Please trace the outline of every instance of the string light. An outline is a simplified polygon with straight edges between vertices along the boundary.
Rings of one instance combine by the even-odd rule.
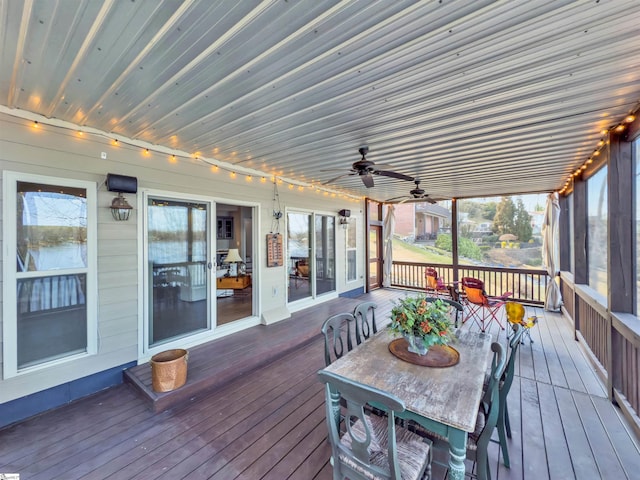
[[[334,191],[330,189],[318,187],[312,184],[307,184],[304,182],[284,180],[276,175],[261,175],[258,171],[258,175],[261,183],[267,183],[267,178],[270,178],[272,182],[281,185],[286,183],[289,189],[304,192],[305,188],[309,188],[316,191],[317,194],[323,193],[324,196],[338,197],[351,201],[358,202],[365,197],[356,196]],[[108,134],[100,131],[82,130],[69,126],[52,125],[56,127],[74,131],[78,137],[83,137],[86,133],[105,138],[114,146],[119,147],[123,142],[125,146],[131,146],[140,148],[143,156],[148,156],[152,155],[152,149],[139,144],[144,142],[130,141],[125,138],[122,142],[117,138],[113,138]],[[204,159],[200,157],[201,152],[198,151],[190,155],[185,152],[183,156],[187,158],[190,156],[196,160],[206,162],[209,166],[211,172],[215,173],[222,169],[229,172],[230,179],[237,179],[237,173],[223,166],[214,164],[209,160]],[[168,159],[169,163],[174,164],[178,162],[178,156],[167,151],[163,148],[159,148],[157,153],[169,154]],[[36,120],[31,120],[32,129],[40,128],[40,122]],[[246,172],[245,179],[248,182],[253,182],[254,175]],[[263,160],[263,164],[266,169],[266,164]],[[215,147],[214,151],[220,150]],[[237,155],[237,151],[232,153]],[[153,148],[153,152],[157,151]]]

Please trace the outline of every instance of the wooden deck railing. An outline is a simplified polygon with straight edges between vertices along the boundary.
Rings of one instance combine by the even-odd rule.
[[[607,385],[610,398],[618,404],[637,434],[640,435],[640,356],[640,323],[635,315],[623,313],[610,312],[593,291],[584,285],[575,285],[571,275],[563,272],[561,276],[561,289],[564,301],[564,313],[573,320],[576,331],[576,337],[588,347],[595,369]]]
[[[536,270],[460,265],[458,269],[458,278],[473,277],[483,281],[488,295],[500,295],[506,292],[512,292],[512,300],[532,305],[544,305],[547,285],[550,280],[546,270]],[[392,266],[391,285],[400,287],[424,290],[426,286],[425,281],[425,268],[430,267],[435,268],[445,284],[453,284],[453,265],[394,261]]]

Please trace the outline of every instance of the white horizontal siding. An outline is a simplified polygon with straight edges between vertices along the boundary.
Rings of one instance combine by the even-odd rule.
[[[189,195],[210,196],[222,202],[256,202],[260,203],[258,242],[255,246],[254,271],[254,286],[260,290],[260,311],[273,310],[286,307],[285,297],[287,276],[286,267],[266,269],[264,238],[272,230],[273,186],[270,182],[262,183],[257,178],[249,184],[240,174],[236,180],[230,180],[228,172],[212,173],[208,165],[192,159],[179,160],[177,165],[169,162],[166,155],[143,156],[141,149],[127,146],[114,147],[104,139],[88,135],[78,139],[74,131],[45,125],[35,131],[28,121],[0,113],[0,169],[93,181],[98,184],[98,260],[98,354],[0,381],[0,403],[30,394],[138,359],[139,313],[138,283],[140,262],[137,222],[141,219],[135,194],[124,194],[134,209],[129,222],[114,222],[108,208],[115,193],[107,192],[103,183],[108,172],[138,177],[139,190],[152,189]],[[322,196],[307,191],[299,192],[279,185],[281,210],[291,207],[334,213],[343,208],[356,209],[358,204],[341,199]],[[338,228],[337,251],[338,272],[344,270],[342,230]],[[280,222],[280,233],[285,234],[286,224],[284,218]],[[338,275],[338,289],[343,288],[343,274]],[[278,296],[272,297],[272,286],[278,287]],[[102,151],[107,151],[107,160],[99,158]]]

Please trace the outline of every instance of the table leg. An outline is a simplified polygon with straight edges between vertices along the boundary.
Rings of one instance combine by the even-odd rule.
[[[330,394],[331,400],[331,408],[333,415],[335,425],[339,436],[340,434],[341,407],[340,404],[340,393],[332,389]]]
[[[463,480],[465,475],[466,444],[467,440],[467,433],[460,430],[450,429],[448,437],[450,447],[449,454],[449,465],[448,480]]]

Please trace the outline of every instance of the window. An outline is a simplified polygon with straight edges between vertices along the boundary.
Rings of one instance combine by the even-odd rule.
[[[607,284],[607,265],[608,261],[607,244],[607,237],[608,233],[607,226],[608,213],[607,184],[607,167],[605,166],[590,178],[587,182],[587,197],[588,229],[587,233],[588,239],[588,266],[589,286],[606,298],[608,293]]]
[[[575,249],[574,210],[574,198],[573,193],[567,197],[567,204],[569,231],[569,259],[570,271],[573,275],[575,272]]]
[[[4,355],[5,377],[13,376],[22,371],[77,355],[95,352],[95,296],[92,292],[95,287],[95,183],[5,173],[4,229],[7,246],[5,259],[4,298],[16,300],[4,302],[4,318],[7,324]]]
[[[217,239],[233,239],[234,235],[233,217],[217,217]]]
[[[346,232],[346,281],[349,282],[357,280],[357,263],[356,236],[357,228],[355,220],[348,223],[348,226]]]

